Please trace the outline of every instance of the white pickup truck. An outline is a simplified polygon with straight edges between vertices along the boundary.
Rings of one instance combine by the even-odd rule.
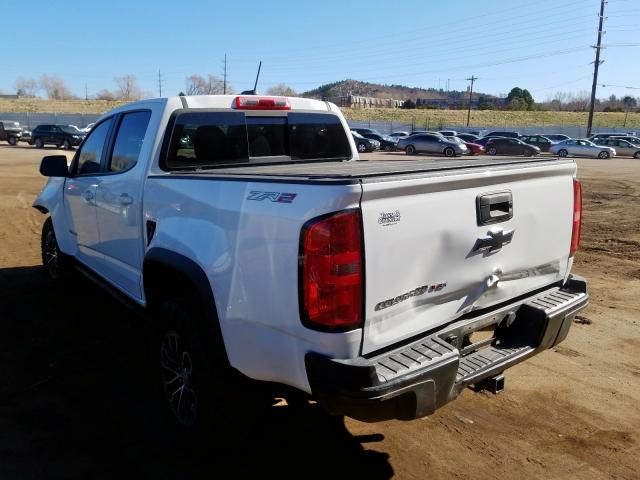
[[[569,274],[581,229],[581,189],[573,160],[553,158],[428,159],[361,161],[342,113],[331,103],[307,99],[253,96],[197,96],[157,99],[128,104],[106,114],[95,125],[68,166],[65,156],[45,156],[39,171],[50,178],[33,206],[47,215],[42,234],[42,259],[51,278],[60,281],[76,270],[147,313],[154,322],[154,357],[166,409],[177,427],[189,434],[215,421],[228,372],[308,393],[331,413],[369,421],[418,418],[432,413],[472,384],[501,389],[503,370],[563,341],[576,313],[588,304],[585,280]]]

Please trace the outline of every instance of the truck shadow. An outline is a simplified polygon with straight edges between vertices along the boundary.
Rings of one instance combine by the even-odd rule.
[[[370,449],[371,442],[379,441],[383,436],[353,436],[342,422],[332,420],[315,405],[295,409],[287,406],[266,406],[228,422],[237,426],[230,435],[215,431],[196,453],[171,441],[158,412],[149,379],[146,341],[148,328],[144,322],[99,290],[81,279],[55,289],[39,267],[0,268],[0,463],[0,479],[53,478],[209,478],[219,475],[238,477],[325,478],[357,475],[372,478],[389,478],[394,474],[387,454]]]

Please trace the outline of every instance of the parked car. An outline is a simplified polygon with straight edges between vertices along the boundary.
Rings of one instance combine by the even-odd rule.
[[[437,132],[445,137],[454,137],[458,136],[458,133],[456,131],[452,131],[442,130]]]
[[[506,137],[487,136],[480,138],[473,142],[484,147],[486,147],[486,143],[491,140],[497,138],[504,138]]]
[[[540,154],[540,148],[536,146],[527,144],[516,138],[506,138],[498,138],[490,139],[485,145],[486,152],[490,155],[515,155],[534,156]]]
[[[96,123],[90,123],[85,126],[81,128],[78,129],[86,134],[87,133],[88,133],[95,124]]]
[[[525,143],[536,146],[543,152],[548,152],[550,147],[557,142],[553,141],[547,137],[542,135],[522,135],[519,139]]]
[[[410,132],[404,131],[399,131],[397,132],[393,132],[388,136],[395,137],[401,138],[399,137],[405,137],[410,135]]]
[[[450,141],[455,142],[459,144],[467,146],[467,153],[470,155],[478,155],[482,154],[486,151],[483,146],[465,141],[458,136],[446,136],[445,138]]]
[[[15,145],[22,140],[22,130],[20,126],[19,122],[11,121],[6,121],[2,120],[4,121],[0,121],[0,141],[7,141],[11,146]]]
[[[358,152],[371,152],[381,147],[378,141],[366,138],[361,135],[357,132],[351,131],[355,143],[357,148]]]
[[[475,142],[482,137],[480,137],[476,135],[468,133],[458,133],[456,137],[460,138],[466,142],[475,143]]]
[[[594,134],[589,137],[588,138],[589,141],[594,142],[598,139],[602,139],[606,138],[624,136],[635,136],[633,132],[623,133],[625,132],[620,132],[614,133],[608,132],[606,133],[600,133]]]
[[[629,142],[629,141],[617,138],[612,137],[608,138],[597,139],[594,143],[599,146],[607,146],[612,148],[616,151],[616,156],[630,156],[640,160],[640,145]]]
[[[21,127],[22,134],[21,137],[21,141],[25,141],[28,142],[31,140],[32,132],[30,128],[26,127]]]
[[[396,144],[399,139],[385,135],[377,133],[363,132],[358,132],[364,137],[369,139],[378,141],[380,145],[380,150],[390,151],[394,151],[396,148]]]
[[[86,134],[74,127],[67,125],[59,125],[46,124],[38,125],[32,132],[32,139],[28,142],[38,148],[42,148],[49,143],[55,145],[59,148],[62,147],[69,150],[76,146],[80,145]]]
[[[636,136],[618,136],[614,137],[610,137],[613,138],[623,140],[625,140],[631,143],[636,145],[640,145],[640,138]]]
[[[517,138],[521,137],[519,132],[511,131],[492,131],[494,132],[490,132],[485,136],[490,137],[492,136],[497,137],[513,138]]]
[[[563,134],[544,134],[545,137],[555,142],[558,142],[571,139],[572,138],[568,136]]]
[[[610,147],[597,145],[586,139],[572,139],[563,141],[551,146],[549,150],[550,153],[558,154],[561,157],[566,157],[570,155],[591,157],[605,159],[612,157],[616,155],[616,150]]]
[[[81,289],[71,281],[93,282],[142,314],[151,336],[140,342],[149,359],[148,381],[175,439],[184,442],[219,436],[225,426],[255,407],[256,388],[266,381],[273,396],[305,403],[311,398],[335,415],[347,415],[364,421],[409,420],[430,415],[471,386],[503,388],[505,370],[511,372],[520,387],[532,386],[525,369],[508,369],[564,342],[575,318],[588,305],[587,281],[569,273],[579,244],[582,215],[581,190],[574,161],[522,162],[507,169],[496,159],[447,162],[360,162],[339,108],[332,104],[304,98],[213,96],[173,98],[128,103],[102,116],[68,166],[65,154],[44,157],[39,171],[50,178],[32,206],[44,214],[40,246],[44,271],[70,304]],[[104,387],[119,392],[126,386],[115,376]],[[99,301],[86,303],[86,323],[92,320]],[[182,135],[194,135],[190,149],[180,148]],[[572,367],[558,362],[554,370]],[[474,397],[465,395],[469,410]]]
[[[400,139],[397,144],[397,148],[405,151],[406,154],[413,155],[420,153],[440,153],[448,157],[453,157],[457,155],[462,155],[468,152],[466,145],[451,141],[440,135],[428,134],[414,134],[408,137]]]

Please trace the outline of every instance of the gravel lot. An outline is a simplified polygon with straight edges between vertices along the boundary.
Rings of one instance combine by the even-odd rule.
[[[583,242],[573,270],[590,280],[591,304],[563,344],[507,371],[505,391],[496,396],[469,390],[431,417],[416,421],[367,424],[347,419],[343,425],[330,422],[313,406],[296,410],[282,403],[247,416],[233,435],[213,440],[205,457],[174,448],[156,419],[143,360],[145,329],[127,310],[90,285],[72,284],[62,290],[53,289],[39,268],[39,237],[43,216],[29,206],[45,181],[36,170],[44,151],[25,146],[11,147],[1,144],[0,149],[0,399],[0,478],[25,480],[33,478],[211,478],[217,475],[239,477],[354,478],[506,478],[640,479],[640,160],[577,160],[585,193]],[[364,154],[363,158],[381,158],[384,154]],[[387,154],[393,158],[407,159],[403,154]]]

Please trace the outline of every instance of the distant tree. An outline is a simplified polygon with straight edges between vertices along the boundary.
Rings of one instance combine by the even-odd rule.
[[[220,94],[224,93],[224,80],[214,75],[209,74],[206,79],[199,75],[194,74],[186,78],[186,95],[207,95]],[[227,83],[226,93],[233,93],[231,86]]]
[[[522,89],[518,87],[514,87],[507,96],[506,100],[507,108],[513,110],[529,110],[533,109],[535,103],[533,97],[527,89]]]
[[[292,88],[284,83],[279,83],[273,86],[272,86],[266,90],[267,95],[282,96],[287,96],[291,97],[299,95]]]
[[[113,101],[117,99],[117,96],[115,92],[110,91],[106,89],[103,89],[96,94],[96,99],[100,100]]]
[[[114,78],[114,82],[116,83],[117,87],[116,94],[117,98],[123,100],[137,100],[141,99],[144,95],[137,83],[136,76],[129,74],[123,76]]]
[[[404,101],[403,106],[402,108],[407,109],[415,109],[416,107],[416,106],[415,102],[411,99],[408,99]]]
[[[622,100],[623,106],[624,104],[625,115],[623,127],[626,127],[626,124],[629,111],[630,110],[636,107],[638,103],[636,99],[630,96],[625,96]]]
[[[58,76],[51,76],[44,74],[40,78],[40,86],[44,91],[48,99],[63,100],[74,98],[74,97],[67,86],[64,80]]]
[[[30,97],[35,97],[37,92],[39,89],[38,81],[30,78],[26,78],[19,76],[15,81],[14,85],[16,92],[19,96]]]

